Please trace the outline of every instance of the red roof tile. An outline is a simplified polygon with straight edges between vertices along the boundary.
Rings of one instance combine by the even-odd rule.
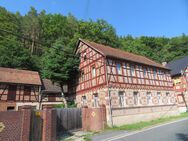
[[[12,83],[25,84],[40,85],[41,85],[41,82],[40,77],[38,72],[34,71],[22,70],[7,68],[0,67],[0,82],[7,83]]]
[[[93,42],[92,42],[85,40],[81,39],[79,40],[91,47],[103,54],[104,56],[111,57],[115,58],[120,59],[126,60],[139,63],[152,66],[161,68],[165,69],[169,69],[166,67],[165,67],[162,65],[158,63],[143,56],[139,55],[138,55],[124,51],[119,49],[113,48],[109,46],[107,46]]]

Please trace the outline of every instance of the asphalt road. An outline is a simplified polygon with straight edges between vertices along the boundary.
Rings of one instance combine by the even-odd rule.
[[[108,137],[101,139],[103,138],[98,139],[98,141],[100,140],[101,141],[188,141],[188,119],[184,119],[176,122],[170,123],[163,125],[161,125],[147,129],[140,131],[136,132],[132,132],[126,133],[128,132],[122,133],[122,132],[117,135],[117,134],[108,138]]]

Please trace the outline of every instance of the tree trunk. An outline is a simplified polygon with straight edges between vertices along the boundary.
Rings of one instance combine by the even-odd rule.
[[[66,109],[68,107],[66,99],[64,95],[64,93],[63,84],[60,84],[60,85],[62,92],[62,96],[63,102],[65,106]]]

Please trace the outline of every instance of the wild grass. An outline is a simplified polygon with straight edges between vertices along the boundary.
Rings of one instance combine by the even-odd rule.
[[[117,127],[107,127],[106,130],[125,130],[129,131],[138,130],[148,127],[156,125],[163,123],[169,122],[172,121],[183,118],[188,117],[188,113],[186,112],[187,113],[183,113],[179,115],[175,116],[164,117],[156,119],[149,121],[143,121],[136,123],[132,124],[128,124]]]

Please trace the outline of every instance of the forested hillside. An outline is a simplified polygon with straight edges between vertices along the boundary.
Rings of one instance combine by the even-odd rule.
[[[0,10],[0,66],[5,67],[17,68],[35,70],[39,71],[43,77],[50,78],[61,83],[62,82],[69,81],[77,69],[78,59],[74,55],[74,49],[79,38],[87,39],[93,41],[100,43],[145,56],[158,62],[169,61],[184,56],[188,55],[188,36],[184,35],[172,38],[160,37],[148,37],[144,36],[137,38],[131,36],[119,37],[116,33],[115,29],[109,24],[103,20],[91,21],[93,20],[86,21],[78,20],[72,15],[65,16],[60,14],[48,14],[44,11],[38,13],[33,7],[25,16],[18,13],[12,13],[1,7]]]

